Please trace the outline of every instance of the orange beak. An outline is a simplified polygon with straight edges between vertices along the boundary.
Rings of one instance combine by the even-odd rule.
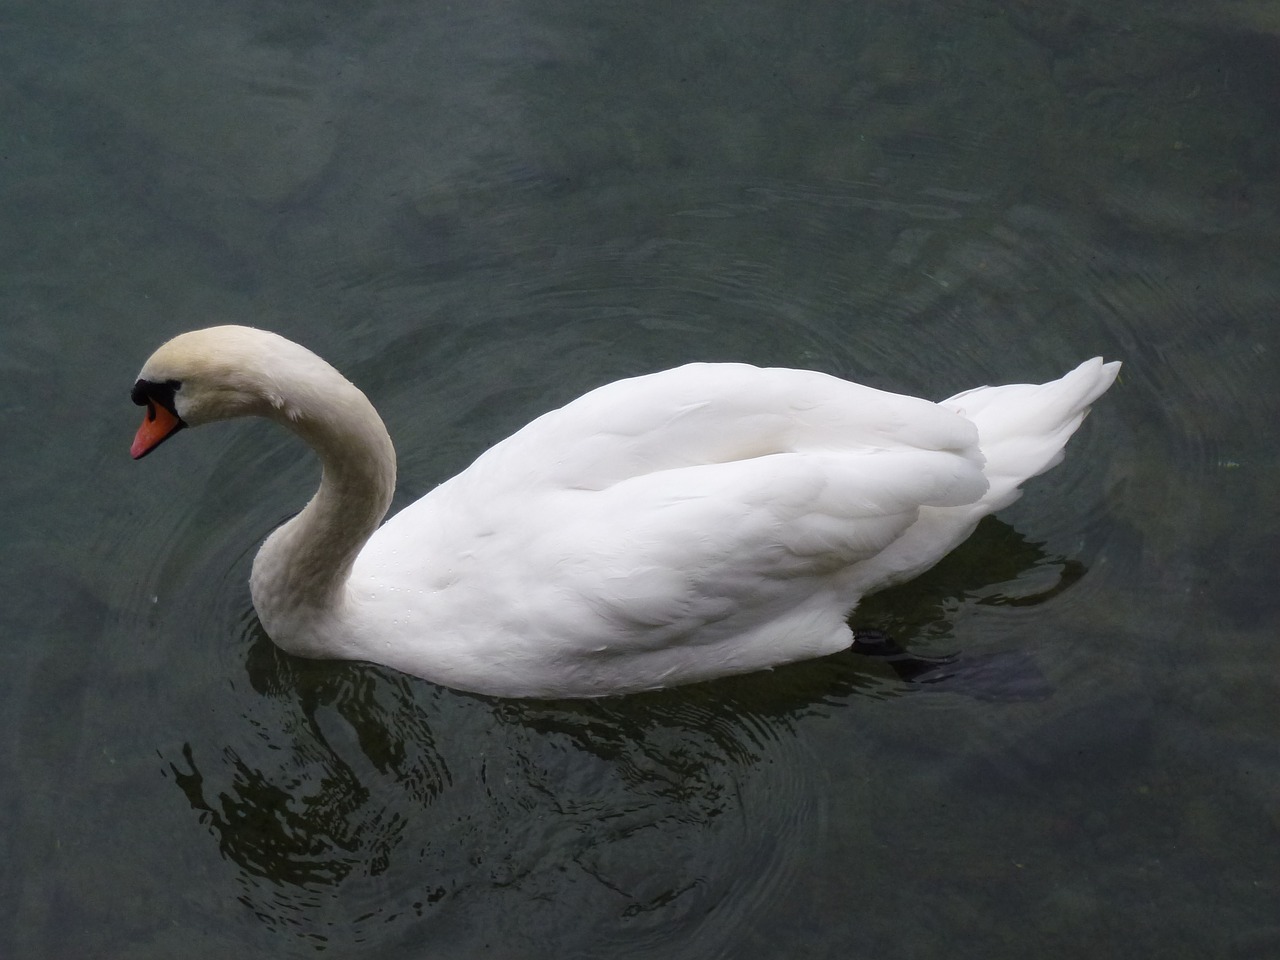
[[[163,406],[154,402],[147,402],[147,411],[134,439],[130,452],[133,459],[140,459],[169,437],[186,425],[179,417]]]

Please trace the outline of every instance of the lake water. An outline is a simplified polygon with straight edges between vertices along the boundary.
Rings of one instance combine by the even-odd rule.
[[[9,958],[777,958],[1272,957],[1280,955],[1280,621],[1277,403],[1280,289],[1280,16],[1267,0],[839,3],[327,2],[180,4],[15,1],[0,19],[0,405],[4,434],[0,714],[0,954]],[[859,615],[922,653],[1021,656],[1045,676],[1047,697],[1003,700],[909,686],[856,654],[667,693],[583,704],[502,702],[460,694],[371,665],[296,661],[276,651],[255,621],[245,579],[258,542],[307,499],[318,474],[305,448],[267,424],[231,423],[184,435],[141,464],[127,458],[139,413],[127,396],[141,362],[168,335],[228,320],[268,327],[310,345],[363,387],[384,414],[401,456],[398,506],[414,500],[527,420],[601,382],[699,358],[811,367],[936,399],[981,383],[1049,379],[1096,353],[1127,364],[1056,468],[927,577],[867,603]]]

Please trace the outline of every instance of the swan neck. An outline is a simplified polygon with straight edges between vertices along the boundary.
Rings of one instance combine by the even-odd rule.
[[[318,490],[299,514],[272,533],[258,553],[251,578],[251,592],[263,626],[279,645],[305,655],[310,643],[323,643],[323,626],[340,618],[348,600],[348,582],[354,561],[390,507],[395,483],[395,453],[384,425],[365,395],[334,371],[340,383],[327,383],[309,392],[305,401],[286,401],[274,417],[309,444],[321,460],[322,474]]]

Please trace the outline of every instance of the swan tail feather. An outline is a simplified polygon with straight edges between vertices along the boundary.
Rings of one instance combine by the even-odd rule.
[[[1043,384],[1019,384],[977,387],[942,401],[940,405],[966,417],[978,426],[980,447],[987,463],[984,471],[991,486],[983,501],[991,513],[1019,498],[1019,484],[1052,468],[1063,459],[1064,447],[1088,413],[1091,404],[1113,384],[1121,365],[1119,361],[1106,362],[1095,356],[1059,379]]]

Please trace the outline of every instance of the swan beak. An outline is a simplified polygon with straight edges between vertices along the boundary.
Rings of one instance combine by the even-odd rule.
[[[146,404],[147,410],[142,423],[135,436],[130,452],[133,459],[140,459],[177,431],[186,426],[185,422],[173,412],[162,405],[151,401]]]

